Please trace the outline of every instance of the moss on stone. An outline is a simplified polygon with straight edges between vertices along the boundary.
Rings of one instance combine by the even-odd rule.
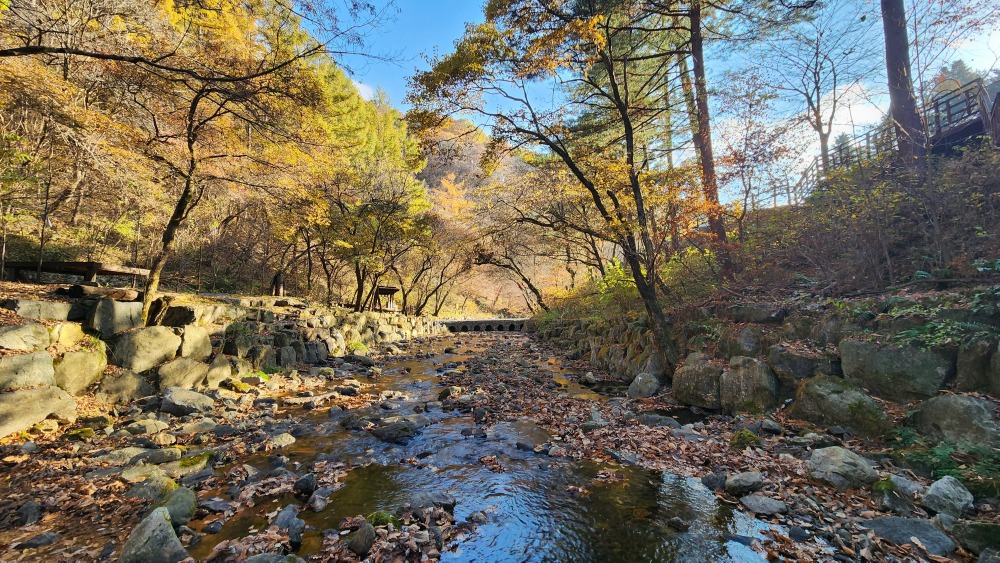
[[[735,449],[744,449],[750,446],[760,444],[760,438],[748,429],[743,429],[734,433],[730,440],[730,446]]]

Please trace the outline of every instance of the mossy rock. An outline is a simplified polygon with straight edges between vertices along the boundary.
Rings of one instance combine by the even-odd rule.
[[[69,431],[64,434],[65,438],[72,441],[87,441],[93,439],[96,434],[95,430],[93,428],[85,427],[84,428],[80,428]]]
[[[833,376],[819,376],[804,381],[799,385],[794,402],[789,410],[790,417],[820,425],[832,426],[836,425],[845,426],[869,436],[878,436],[884,434],[890,427],[884,410],[881,405],[852,383]]]

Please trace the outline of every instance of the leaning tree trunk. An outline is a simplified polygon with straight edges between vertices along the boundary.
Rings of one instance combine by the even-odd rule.
[[[167,224],[162,235],[160,248],[155,258],[147,281],[143,303],[142,316],[143,324],[147,324],[151,305],[156,298],[161,279],[162,273],[172,249],[177,232],[193,206],[195,189],[193,176],[195,171],[193,160],[185,179],[183,191]]]
[[[913,86],[904,0],[881,0],[881,8],[885,41],[887,78],[890,101],[890,112],[895,128],[901,160],[906,169],[915,174],[917,178],[923,178],[926,156],[926,141]]]

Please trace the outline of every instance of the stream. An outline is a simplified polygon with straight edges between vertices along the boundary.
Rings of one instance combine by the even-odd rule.
[[[722,502],[697,479],[630,466],[551,457],[530,447],[554,439],[526,418],[485,428],[475,423],[470,413],[442,410],[437,398],[442,389],[441,374],[450,369],[465,369],[465,361],[488,348],[497,338],[527,338],[522,335],[465,334],[412,343],[401,358],[387,358],[382,374],[367,391],[388,398],[362,411],[339,412],[335,409],[296,410],[297,422],[274,429],[295,434],[297,442],[279,452],[257,454],[220,469],[216,475],[223,475],[234,466],[248,465],[262,472],[273,471],[275,453],[288,457],[281,460],[291,471],[318,461],[341,462],[352,468],[324,511],[300,511],[299,515],[307,523],[297,555],[304,558],[320,552],[324,530],[336,529],[340,520],[381,510],[391,513],[418,495],[446,493],[458,501],[453,514],[458,522],[487,515],[475,530],[460,540],[444,546],[442,561],[759,561],[762,557],[747,545],[770,526]],[[256,506],[243,508],[223,523],[220,533],[204,534],[202,541],[188,550],[199,561],[208,556],[217,543],[268,527],[268,515],[299,500],[289,494],[258,499]],[[388,416],[424,415],[431,422],[406,445],[384,443],[365,430],[346,430],[340,423],[344,417],[375,412]],[[605,401],[609,397],[576,383],[552,360],[535,363],[540,372],[550,374],[562,392],[580,400]],[[478,460],[484,456],[495,456],[505,470],[495,473]],[[212,515],[188,524],[196,531],[220,517]],[[211,493],[228,500],[234,491],[220,489]]]

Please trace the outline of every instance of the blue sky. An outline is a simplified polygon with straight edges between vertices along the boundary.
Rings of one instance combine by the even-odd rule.
[[[463,34],[466,22],[482,22],[482,0],[395,0],[398,11],[393,20],[389,21],[369,37],[371,54],[390,57],[391,61],[371,60],[360,57],[347,57],[343,60],[352,72],[352,79],[358,84],[362,95],[370,96],[376,86],[386,90],[394,106],[403,107],[408,78],[418,69],[428,68],[421,55],[437,53],[446,54],[453,50],[453,43]]]

